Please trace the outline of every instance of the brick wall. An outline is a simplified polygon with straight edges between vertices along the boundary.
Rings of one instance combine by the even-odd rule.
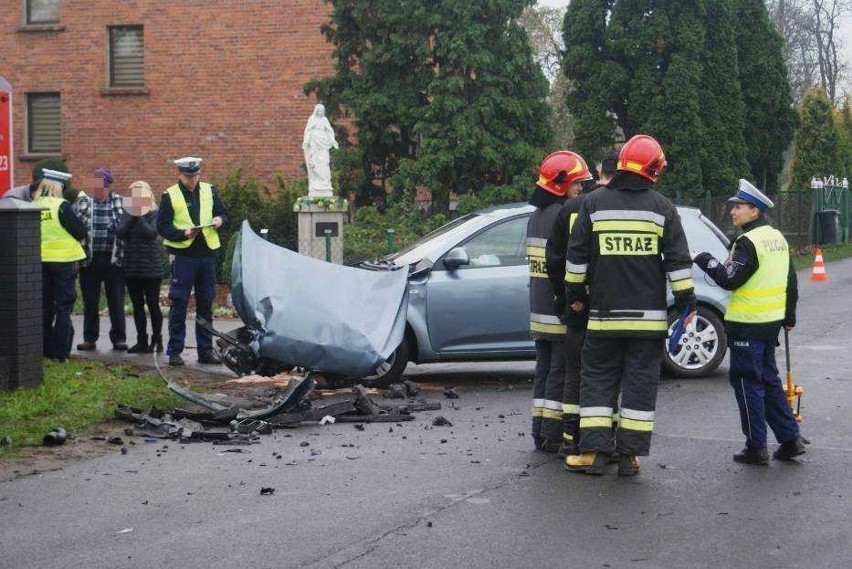
[[[42,317],[42,288],[40,238],[40,209],[16,200],[0,200],[0,254],[0,390],[37,386],[43,378]]]
[[[328,19],[330,7],[321,0],[183,0],[175,3],[152,0],[61,0],[61,23],[38,31],[21,26],[22,1],[18,0],[0,11],[0,72],[13,86],[16,183],[26,183],[37,157],[24,157],[25,92],[61,92],[62,102],[62,155],[76,178],[74,186],[83,188],[90,170],[102,164],[111,167],[121,190],[137,179],[146,180],[159,192],[176,181],[176,170],[169,160],[189,154],[204,157],[203,180],[221,179],[226,172],[241,165],[249,175],[272,185],[277,173],[289,180],[305,178],[301,145],[304,127],[317,101],[303,94],[302,87],[308,80],[333,73],[332,49],[318,30]],[[106,94],[106,57],[107,29],[111,25],[144,25],[145,93]]]

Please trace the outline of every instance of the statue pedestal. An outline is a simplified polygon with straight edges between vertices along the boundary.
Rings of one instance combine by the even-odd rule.
[[[348,201],[337,196],[325,197],[306,196],[298,199],[294,205],[294,211],[298,212],[298,252],[306,256],[339,264],[343,264],[343,223],[348,211]]]

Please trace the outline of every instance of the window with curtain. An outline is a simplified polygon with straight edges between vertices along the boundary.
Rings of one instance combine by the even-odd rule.
[[[144,47],[142,26],[112,26],[108,28],[109,42],[109,87],[119,88],[126,87],[144,87],[144,72],[143,57]]]
[[[25,23],[29,25],[42,24],[53,24],[59,22],[59,0],[24,0],[25,10]]]
[[[60,153],[62,149],[61,138],[61,98],[59,93],[27,93],[26,97],[27,127],[27,153],[34,154],[53,154]]]

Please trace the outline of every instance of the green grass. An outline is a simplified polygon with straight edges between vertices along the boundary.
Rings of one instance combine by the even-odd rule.
[[[119,402],[146,410],[154,407],[168,409],[178,406],[181,400],[169,392],[162,380],[154,375],[141,372],[135,368],[90,360],[71,360],[61,363],[44,360],[44,381],[37,387],[0,392],[0,437],[7,435],[12,438],[13,447],[0,448],[0,458],[14,453],[16,447],[41,445],[42,437],[55,427],[62,427],[70,434],[85,436],[91,433],[95,425],[114,418],[114,412]]]
[[[822,247],[823,258],[826,263],[852,257],[852,243],[838,244],[826,245]],[[803,269],[812,267],[815,259],[813,251],[804,251],[800,254],[794,254],[793,259],[794,266],[797,271]]]

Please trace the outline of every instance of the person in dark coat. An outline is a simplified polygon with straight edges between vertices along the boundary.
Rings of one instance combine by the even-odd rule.
[[[125,212],[118,222],[115,235],[124,242],[124,252],[123,267],[126,284],[133,308],[133,316],[137,334],[137,343],[128,349],[128,353],[142,353],[163,352],[162,330],[163,317],[159,302],[160,288],[164,273],[162,252],[156,227],[157,207],[150,185],[143,181],[136,181],[129,187],[130,197],[125,200]],[[151,318],[151,333],[150,342],[147,333],[146,305]]]

